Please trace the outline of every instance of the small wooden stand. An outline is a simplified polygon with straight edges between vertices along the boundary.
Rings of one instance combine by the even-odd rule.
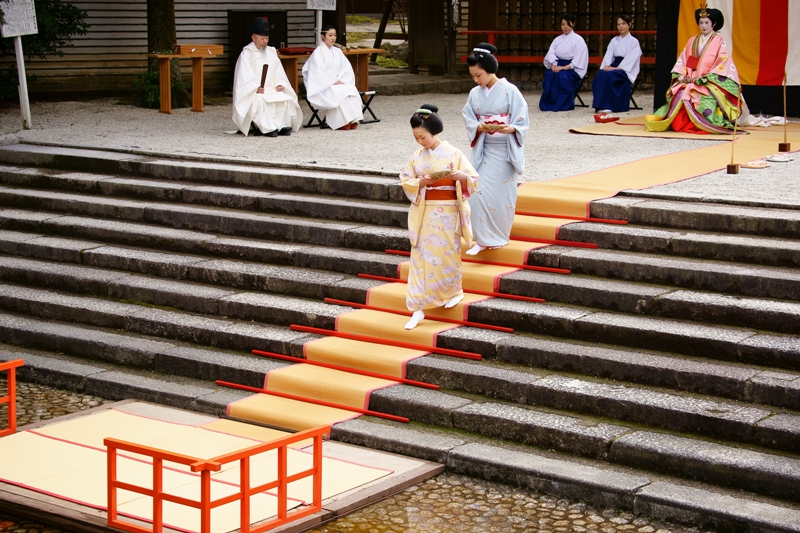
[[[739,164],[728,164],[727,167],[727,174],[738,174],[740,168]]]
[[[204,112],[203,100],[204,96],[204,80],[203,71],[205,58],[212,57],[223,53],[223,45],[193,44],[186,45],[173,45],[173,54],[148,54],[148,58],[157,58],[159,63],[160,113],[172,114],[171,99],[171,72],[170,63],[171,59],[192,58],[192,112]]]
[[[779,143],[779,152],[791,152],[791,143],[788,142],[787,133],[787,125],[788,121],[787,112],[787,100],[786,96],[787,74],[785,70],[784,77],[783,91],[784,109],[784,142]]]
[[[734,121],[734,125],[733,138],[731,142],[731,163],[727,165],[727,174],[739,174],[739,164],[734,164],[734,154],[736,138],[738,120],[738,116]],[[741,86],[739,86],[739,94],[737,100],[737,106],[740,111],[741,109]]]

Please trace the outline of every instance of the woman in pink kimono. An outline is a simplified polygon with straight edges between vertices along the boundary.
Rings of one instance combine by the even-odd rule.
[[[470,246],[472,239],[469,204],[467,200],[476,187],[479,176],[467,158],[456,148],[439,138],[443,125],[436,106],[426,104],[411,116],[410,122],[415,140],[421,147],[414,155],[400,174],[403,190],[411,202],[408,219],[411,254],[407,286],[406,306],[413,314],[404,329],[413,329],[425,317],[424,309],[440,307],[453,308],[463,299],[461,263],[461,238]]]
[[[671,130],[692,133],[729,133],[741,113],[740,87],[738,72],[733,62],[730,51],[721,35],[715,32],[721,29],[724,23],[723,15],[719,10],[702,7],[694,13],[701,33],[690,38],[672,70],[672,85],[667,93],[667,103],[656,111],[652,119],[646,121],[646,130],[657,132]]]

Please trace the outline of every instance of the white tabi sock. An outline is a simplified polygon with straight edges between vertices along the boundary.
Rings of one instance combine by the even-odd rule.
[[[405,329],[408,330],[414,329],[418,324],[425,316],[424,312],[420,310],[413,312],[411,319],[405,324]]]
[[[454,307],[463,300],[464,296],[463,293],[461,294],[456,296],[450,299],[444,306],[447,310]]]
[[[485,247],[480,245],[476,243],[476,244],[469,249],[466,253],[468,255],[476,255],[480,252],[486,249]]]

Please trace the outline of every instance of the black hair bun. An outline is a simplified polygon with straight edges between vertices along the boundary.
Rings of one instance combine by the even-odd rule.
[[[493,55],[497,53],[498,49],[493,45],[489,43],[479,43],[475,48],[486,50],[492,54]]]
[[[431,104],[424,104],[419,108],[422,109],[428,110],[434,113],[438,113],[439,108],[435,105]]]

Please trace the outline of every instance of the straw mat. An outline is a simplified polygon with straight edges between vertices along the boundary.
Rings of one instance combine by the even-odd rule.
[[[436,346],[436,338],[439,333],[458,327],[454,325],[431,321],[422,321],[414,330],[405,330],[404,327],[409,317],[383,312],[364,309],[338,315],[336,316],[337,331],[359,334],[428,346]]]
[[[492,265],[475,263],[462,263],[462,286],[465,291],[471,290],[475,290],[487,292],[498,292],[501,277],[508,274],[519,271],[519,268]],[[407,280],[408,278],[409,262],[403,262],[398,267],[398,274],[400,279]],[[482,261],[491,261],[491,255],[494,251],[487,250],[481,253],[479,259]],[[467,256],[473,258],[473,256]]]
[[[428,354],[430,352],[398,347],[371,343],[330,336],[306,343],[303,347],[305,358],[311,361],[315,361],[383,374],[403,379],[406,375],[406,366],[407,362]]]
[[[645,188],[688,179],[725,168],[731,159],[731,143],[721,143],[716,145],[639,160],[609,168],[580,175],[542,183],[530,182],[518,187],[517,210],[531,212],[579,216],[584,217],[589,215],[589,205],[591,201],[613,196],[621,190]],[[783,128],[759,129],[750,129],[750,135],[737,137],[735,149],[735,159],[742,162],[760,159],[777,152],[778,143],[783,141]],[[789,135],[789,142],[800,146],[800,128],[794,127]],[[556,227],[555,232],[550,238],[556,238],[558,232]],[[709,135],[714,140],[720,137]]]
[[[368,289],[366,303],[371,306],[385,308],[407,312],[406,301],[407,285],[399,283],[389,283]],[[458,320],[468,320],[468,307],[472,303],[485,300],[489,297],[472,294],[465,294],[463,301],[448,310],[442,307],[427,309],[425,311],[426,316],[436,316]]]
[[[298,401],[265,394],[256,394],[228,404],[227,415],[236,418],[298,431],[326,425],[330,425],[361,416],[355,412]]]
[[[324,401],[361,409],[368,409],[369,399],[371,391],[397,384],[397,382],[306,364],[295,364],[267,372],[264,388],[270,391],[281,392]]]

